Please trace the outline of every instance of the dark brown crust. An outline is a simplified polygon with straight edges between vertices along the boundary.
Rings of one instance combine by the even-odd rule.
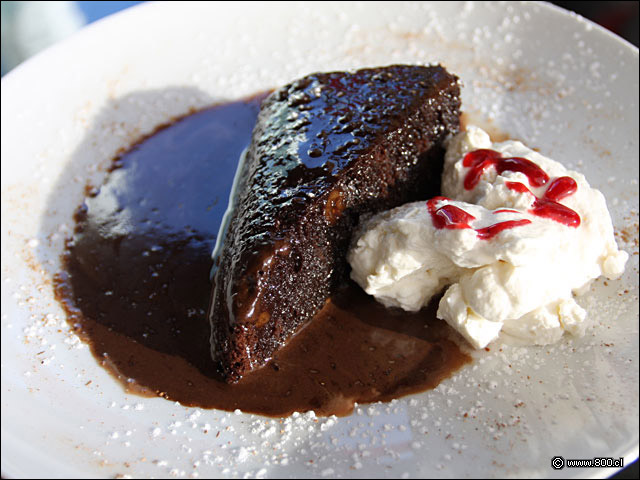
[[[438,194],[443,153],[442,143],[447,134],[458,132],[460,102],[457,78],[439,66],[427,67],[398,65],[349,73],[339,72],[310,75],[276,91],[263,102],[250,147],[239,175],[236,205],[227,231],[224,235],[224,249],[217,260],[209,314],[212,331],[212,354],[219,362],[228,381],[235,382],[245,373],[264,364],[271,356],[299,327],[316,313],[348,273],[346,254],[352,232],[361,214],[379,211]]]

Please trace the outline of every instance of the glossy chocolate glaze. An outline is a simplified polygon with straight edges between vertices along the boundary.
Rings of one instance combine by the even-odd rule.
[[[280,416],[314,409],[319,415],[348,414],[356,403],[383,401],[431,388],[471,359],[450,340],[453,334],[445,323],[435,319],[434,307],[413,315],[386,309],[351,283],[334,295],[318,315],[262,368],[249,374],[240,382],[231,386],[223,381],[209,353],[209,324],[205,315],[209,296],[210,254],[224,209],[239,155],[249,142],[260,98],[221,105],[187,116],[137,144],[114,162],[114,168],[100,189],[92,192],[76,215],[76,228],[64,258],[64,269],[56,280],[56,293],[68,312],[69,322],[90,346],[95,357],[119,380],[127,391],[176,400],[186,405]]]
[[[309,320],[344,281],[348,272],[346,254],[352,233],[361,214],[372,213],[435,195],[439,187],[443,153],[442,142],[448,133],[457,133],[459,124],[459,87],[456,78],[440,66],[396,65],[352,72],[319,73],[307,76],[277,90],[264,101],[238,181],[238,201],[224,239],[225,246],[218,260],[209,316],[212,327],[212,353],[220,362],[229,381],[236,381],[247,372],[265,363],[303,323]]]

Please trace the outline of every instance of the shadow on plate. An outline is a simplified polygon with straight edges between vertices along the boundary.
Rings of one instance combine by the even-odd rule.
[[[170,88],[156,91],[137,92],[108,102],[95,118],[52,191],[74,190],[75,195],[53,193],[48,200],[51,210],[72,213],[75,208],[73,240],[68,240],[63,272],[55,272],[57,295],[65,304],[71,324],[87,331],[95,323],[160,352],[182,357],[202,370],[210,371],[209,328],[205,315],[209,294],[210,256],[226,204],[239,156],[249,141],[260,101],[224,103],[195,112],[197,107],[213,104],[213,100],[202,91],[191,88]],[[46,237],[58,229],[59,218],[43,215],[40,226],[41,237]],[[101,345],[92,341],[92,351],[99,357],[104,351]],[[174,118],[154,129],[154,119]],[[81,198],[84,189],[85,200],[71,206],[69,198]],[[48,252],[43,250],[39,259],[43,265]]]

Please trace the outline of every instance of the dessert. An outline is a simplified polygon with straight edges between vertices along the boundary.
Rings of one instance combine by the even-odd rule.
[[[472,360],[451,339],[451,327],[435,318],[436,304],[417,313],[390,312],[352,282],[332,295],[310,323],[275,353],[269,364],[232,385],[225,382],[210,354],[210,327],[206,315],[210,291],[209,274],[213,241],[227,206],[223,199],[228,197],[239,157],[249,143],[264,94],[251,98],[215,105],[162,127],[117,157],[101,188],[91,190],[75,217],[76,225],[65,252],[63,271],[57,276],[56,289],[72,328],[85,340],[98,362],[130,393],[157,396],[188,406],[245,412],[278,417],[313,410],[318,416],[348,415],[357,404],[389,400],[432,388]]]
[[[63,269],[56,282],[58,297],[68,311],[68,320],[89,345],[99,362],[119,380],[127,391],[156,395],[187,405],[280,416],[311,410],[320,415],[347,415],[356,403],[383,401],[432,388],[472,359],[461,350],[447,323],[436,319],[438,296],[428,306],[415,313],[387,309],[351,282],[330,296],[312,322],[274,353],[267,367],[259,369],[233,385],[224,381],[210,355],[210,327],[207,315],[210,287],[207,281],[212,243],[226,207],[220,199],[228,197],[239,155],[249,145],[264,94],[249,99],[218,105],[189,115],[161,128],[117,158],[102,187],[92,188],[75,218],[76,226],[66,250]],[[432,201],[432,212],[424,199],[440,190],[427,188],[419,204],[431,224],[454,206],[471,215],[465,204],[438,200]],[[444,191],[461,184],[464,170],[452,178],[463,152],[450,147]],[[480,131],[467,137],[469,149],[501,147],[477,141],[484,136]],[[608,269],[613,272],[624,254],[609,255]],[[486,325],[499,324],[487,318],[478,324],[480,335],[486,334]],[[431,158],[434,170],[442,167],[438,161]],[[491,165],[499,159],[487,158]],[[546,310],[552,315],[556,305]],[[478,185],[489,178],[481,176]],[[522,208],[530,208],[530,200]]]
[[[263,102],[251,143],[236,179],[236,200],[227,229],[217,240],[224,242],[219,256],[215,259],[211,300],[208,316],[211,324],[212,356],[219,362],[228,381],[234,382],[247,372],[265,363],[279,347],[323,306],[327,298],[346,277],[348,266],[345,258],[353,229],[361,215],[386,209],[420,198],[427,198],[438,192],[444,139],[459,128],[459,89],[457,78],[439,66],[426,67],[396,65],[351,73],[339,72],[310,75],[280,89]]]
[[[385,305],[416,312],[447,285],[437,313],[477,348],[485,347],[502,331],[527,343],[546,344],[559,340],[565,332],[582,336],[586,327],[586,312],[574,301],[573,294],[581,291],[594,279],[602,275],[612,279],[622,274],[628,255],[616,247],[611,220],[604,197],[599,191],[590,187],[584,176],[514,141],[493,144],[487,134],[479,128],[471,127],[448,142],[442,181],[442,197],[413,203],[379,214],[362,225],[349,254],[353,279]]]

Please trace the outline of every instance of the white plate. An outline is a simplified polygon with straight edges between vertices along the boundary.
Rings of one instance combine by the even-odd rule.
[[[308,476],[379,477],[418,476],[606,476],[613,470],[550,469],[550,457],[585,458],[604,456],[638,458],[638,50],[586,20],[545,4],[410,3],[352,4],[208,4],[179,2],[141,5],[90,26],[9,73],[2,81],[2,473],[8,476]],[[63,240],[72,227],[71,213],[81,201],[87,179],[99,185],[112,154],[155,126],[188,109],[257,92],[311,72],[398,63],[440,62],[462,78],[464,108],[490,120],[499,128],[582,172],[608,197],[621,246],[632,254],[625,276],[617,282],[598,281],[580,301],[597,324],[585,338],[565,341],[550,348],[493,348],[435,390],[382,405],[362,406],[349,418],[316,419],[307,414],[279,421],[256,416],[186,408],[161,399],[145,399],[125,394],[68,329],[61,310],[52,295],[51,276],[58,269]]]

